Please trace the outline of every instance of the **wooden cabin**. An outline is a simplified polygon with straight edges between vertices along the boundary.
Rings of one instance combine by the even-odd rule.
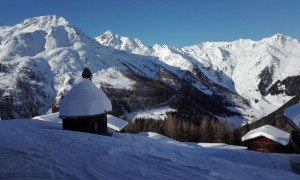
[[[106,135],[107,133],[107,118],[105,113],[104,113],[102,114],[101,114],[93,116],[80,116],[66,117],[62,117],[63,130],[68,130],[84,132],[93,133],[97,134]]]
[[[249,140],[248,143],[248,150],[250,150],[262,152],[287,152],[287,147],[277,142],[262,136],[261,136],[254,139]]]
[[[250,150],[262,152],[283,153],[289,152],[288,151],[288,146],[290,139],[290,133],[288,133],[277,128],[269,125],[266,125],[259,128],[251,130],[247,134],[242,137],[242,141],[247,144],[248,150]]]
[[[72,88],[63,98],[60,105],[59,117],[62,119],[63,130],[68,130],[84,132],[106,135],[107,133],[107,117],[106,112],[112,110],[111,102],[105,94],[101,89],[96,87],[92,81],[92,75],[89,69],[85,67],[82,76],[83,78],[76,82]]]

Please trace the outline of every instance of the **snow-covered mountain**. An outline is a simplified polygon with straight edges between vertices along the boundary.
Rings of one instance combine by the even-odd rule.
[[[97,41],[103,45],[108,46],[110,46],[116,49],[123,50],[136,54],[147,55],[152,55],[153,51],[152,48],[149,47],[141,42],[141,40],[137,39],[131,39],[127,37],[123,37],[116,34],[109,30],[102,35],[96,38]]]
[[[298,40],[279,34],[257,41],[240,39],[232,42],[207,42],[196,45],[179,48],[156,44],[152,47],[145,45],[139,40],[134,40],[117,35],[109,31],[96,38],[101,44],[133,53],[157,57],[163,62],[171,66],[193,73],[195,69],[199,70],[211,81],[231,91],[235,92],[248,101],[249,107],[237,108],[245,115],[247,115],[254,120],[272,112],[282,105],[299,91],[297,84],[300,84],[300,44]],[[207,89],[214,89],[211,86]]]
[[[0,32],[0,38],[1,42],[0,47],[0,86],[2,99],[9,97],[13,98],[13,107],[3,107],[7,109],[14,108],[21,109],[18,112],[21,117],[28,116],[29,109],[20,106],[30,106],[34,104],[40,104],[44,108],[38,108],[39,106],[29,108],[38,110],[35,113],[39,114],[49,110],[54,100],[59,98],[64,92],[68,90],[75,80],[79,78],[86,61],[89,63],[90,68],[94,74],[95,83],[99,85],[101,78],[101,83],[108,83],[112,86],[117,86],[118,88],[129,87],[135,82],[122,75],[121,70],[130,69],[126,67],[126,60],[135,59],[129,56],[123,56],[101,45],[95,40],[89,37],[66,21],[64,18],[55,16],[45,16],[28,19],[12,27],[1,27]],[[134,72],[139,70],[132,68]],[[143,72],[148,72],[146,68]],[[36,92],[32,91],[36,88]],[[11,114],[7,116],[15,116]]]
[[[61,17],[53,16],[42,16],[26,19],[21,23],[11,27],[0,27],[0,95],[1,99],[0,112],[2,118],[11,118],[30,117],[48,112],[50,109],[57,110],[61,98],[80,77],[83,68],[87,61],[93,75],[93,82],[99,87],[101,86],[111,99],[115,115],[123,115],[128,113],[167,106],[171,106],[179,113],[196,113],[224,118],[254,120],[273,111],[298,92],[297,82],[300,82],[300,66],[297,60],[300,55],[300,46],[297,40],[279,34],[259,41],[245,40],[239,40],[232,42],[209,42],[183,48],[179,48],[156,44],[152,47],[146,45],[140,40],[120,36],[108,31],[95,39],[87,36],[74,26]]]
[[[44,16],[27,19],[12,27],[0,27],[0,96],[2,102],[0,108],[2,118],[9,118],[30,117],[45,113],[51,109],[56,111],[60,100],[80,76],[86,61],[93,74],[93,81],[98,87],[102,86],[110,97],[112,101],[115,114],[120,115],[145,108],[158,107],[166,105],[179,106],[184,103],[186,107],[195,107],[198,113],[214,115],[226,115],[233,114],[222,103],[225,99],[225,94],[219,90],[223,88],[213,85],[215,90],[208,86],[214,84],[197,69],[191,73],[161,61],[157,57],[134,54],[101,45],[93,38],[89,37],[61,17],[53,16]],[[142,45],[137,39],[132,46],[140,45],[141,50],[147,52],[147,47]],[[202,90],[193,89],[192,84]],[[236,94],[229,92],[238,99],[240,98]],[[223,87],[224,92],[229,91]],[[228,102],[232,107],[234,103]],[[111,43],[116,40],[112,39]]]

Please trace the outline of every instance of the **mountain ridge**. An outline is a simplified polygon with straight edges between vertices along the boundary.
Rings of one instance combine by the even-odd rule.
[[[0,51],[0,58],[1,67],[0,72],[1,82],[0,91],[1,99],[5,100],[5,97],[12,99],[0,107],[2,118],[9,118],[30,117],[48,112],[51,110],[58,111],[60,100],[64,95],[73,85],[75,81],[79,79],[83,68],[86,62],[93,73],[93,82],[99,87],[105,88],[106,93],[110,94],[116,114],[120,115],[144,108],[149,108],[170,103],[179,105],[181,102],[175,102],[175,96],[182,96],[189,97],[193,95],[184,93],[184,88],[191,87],[190,82],[200,78],[195,74],[183,71],[158,60],[158,58],[150,56],[143,56],[122,51],[104,46],[100,44],[94,39],[87,36],[75,27],[71,25],[63,18],[55,16],[45,16],[28,19],[12,27],[1,28],[0,33],[1,40]],[[233,114],[225,108],[219,105],[221,100],[217,98],[213,99],[211,95],[207,95],[201,91],[193,91],[194,96],[200,96],[215,105],[220,110],[216,110],[213,106],[207,108],[205,104],[199,104],[198,111],[202,114],[214,114],[214,112]],[[186,102],[194,105],[196,102]],[[39,108],[42,103],[44,108]],[[153,82],[150,84],[146,81]]]
[[[254,109],[257,113],[247,113],[257,119],[271,112],[295,95],[295,90],[291,94],[289,90],[285,91],[279,86],[289,86],[288,82],[297,82],[297,78],[290,78],[300,74],[297,61],[300,56],[299,52],[300,48],[299,41],[279,33],[270,37],[264,38],[258,41],[254,41],[249,39],[241,39],[230,42],[205,42],[195,45],[178,48],[173,46],[161,45],[156,44],[151,47],[147,45],[147,53],[140,50],[140,46],[136,47],[130,47],[126,46],[133,39],[125,38],[110,31],[109,35],[114,35],[115,39],[119,37],[119,41],[114,41],[122,44],[111,44],[102,36],[97,37],[96,40],[103,39],[98,43],[121,50],[144,55],[151,55],[157,57],[162,61],[170,65],[192,72],[194,67],[198,68],[208,77],[214,82],[230,90],[235,92],[249,100]],[[273,106],[267,110],[263,107]],[[250,89],[248,86],[249,84],[253,86]],[[290,89],[296,89],[293,87],[287,87]],[[121,40],[126,39],[126,43]],[[288,81],[285,79],[294,79]],[[261,93],[256,93],[258,91]]]
[[[119,115],[141,109],[169,104],[180,107],[180,103],[191,103],[186,106],[203,115],[207,114],[217,117],[232,119],[238,119],[239,123],[244,120],[257,119],[273,111],[291,98],[297,90],[295,86],[289,86],[298,80],[297,61],[300,46],[298,40],[278,34],[260,41],[244,40],[239,40],[231,42],[208,42],[197,45],[180,48],[156,44],[151,47],[144,44],[141,40],[123,37],[108,31],[95,39],[87,36],[82,32],[63,18],[56,16],[43,16],[28,19],[13,27],[0,27],[0,94],[3,100],[7,96],[14,96],[14,101],[1,109],[9,109],[12,114],[2,113],[2,116],[11,117],[28,117],[33,115],[26,113],[37,107],[29,107],[33,103],[46,104],[42,110],[37,110],[34,115],[41,114],[54,107],[59,105],[60,100],[80,76],[86,60],[94,76],[93,82],[99,87],[106,88],[106,92],[111,96]],[[23,92],[27,92],[27,96],[38,96],[27,101],[21,98]],[[174,101],[175,97],[182,99],[190,99],[195,102],[184,101],[179,103]],[[150,103],[151,99],[148,95],[152,93],[156,95],[155,102]],[[25,101],[29,108],[19,106]],[[23,113],[10,110],[12,109],[22,109]],[[125,95],[134,94],[127,101]],[[138,95],[141,100],[137,101],[133,99]],[[151,82],[156,86],[152,87],[146,81]],[[242,114],[242,116],[230,117],[235,114]],[[166,98],[155,92],[161,92]],[[135,106],[132,102],[138,103]],[[31,90],[36,88],[36,92]]]

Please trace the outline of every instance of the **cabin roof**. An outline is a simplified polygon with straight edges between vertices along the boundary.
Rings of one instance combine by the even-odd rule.
[[[242,137],[242,141],[250,140],[261,136],[265,137],[279,143],[283,145],[287,145],[289,143],[290,137],[290,133],[288,133],[277,128],[269,125],[265,125],[265,126],[260,127],[252,130],[247,133],[247,134]]]
[[[75,84],[72,88],[63,98],[60,105],[60,110],[59,115],[61,118],[66,117],[92,116],[105,113],[105,111],[111,111],[112,107],[111,102],[105,94],[101,89],[96,87],[94,83],[88,79],[84,78],[83,78],[78,81]]]
[[[299,129],[300,127],[300,103],[298,103],[289,107],[284,110],[284,115],[288,118],[293,122],[294,122],[294,124],[298,126]]]
[[[108,113],[107,118],[107,126],[112,129],[116,131],[121,131],[128,123],[128,122],[124,120],[119,118],[112,115],[109,115]]]

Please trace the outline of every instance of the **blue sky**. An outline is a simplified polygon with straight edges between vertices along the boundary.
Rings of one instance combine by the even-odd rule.
[[[96,37],[109,30],[121,35],[133,38],[140,38],[145,44],[152,45],[156,43],[178,46],[192,45],[207,41],[232,41],[240,38],[258,40],[272,35],[278,33],[284,34],[300,40],[300,0],[147,0],[44,0],[4,0],[0,2],[0,26],[10,25],[11,26],[21,22],[25,19],[30,17],[55,14],[66,18],[69,22],[77,27],[91,37]]]

